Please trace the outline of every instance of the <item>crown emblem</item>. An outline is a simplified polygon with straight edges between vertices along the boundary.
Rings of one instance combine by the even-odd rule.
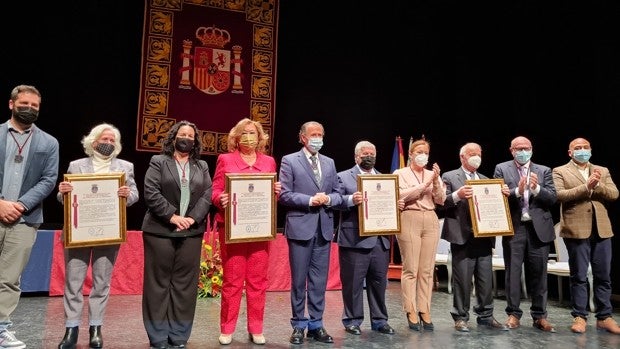
[[[200,40],[204,46],[211,47],[223,48],[226,44],[230,42],[230,36],[229,32],[223,29],[220,29],[214,26],[209,27],[201,27],[197,29],[196,34],[196,38]]]

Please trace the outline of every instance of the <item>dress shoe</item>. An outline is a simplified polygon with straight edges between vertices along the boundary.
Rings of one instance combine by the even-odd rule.
[[[578,316],[574,318],[573,323],[570,329],[574,333],[585,333],[586,329],[586,320],[583,318]]]
[[[515,329],[519,327],[520,327],[520,321],[518,317],[514,315],[509,315],[509,316],[505,324],[508,329]]]
[[[479,326],[483,326],[489,329],[498,330],[510,330],[507,326],[500,323],[493,317],[489,317],[491,318],[487,318],[483,319],[477,318],[477,322]]]
[[[348,325],[350,326],[345,326],[345,331],[351,334],[356,335],[361,335],[361,330],[359,326],[357,325]]]
[[[387,323],[382,326],[375,329],[373,329],[383,334],[389,334],[391,335],[395,333],[395,330]]]
[[[58,349],[75,349],[78,339],[79,329],[78,325],[74,327],[67,327],[66,330],[65,334],[63,338],[58,347]]]
[[[406,314],[409,328],[416,331],[420,331],[421,330],[421,326],[419,320],[420,319],[415,319],[419,321],[411,321],[411,318],[409,317],[414,317],[416,316],[412,313],[408,313]]]
[[[430,319],[429,320],[428,322],[425,321],[422,316],[422,313],[419,313],[419,318],[422,325],[422,328],[426,331],[434,331],[434,325]],[[428,317],[430,318],[430,316]]]
[[[598,330],[606,331],[615,334],[620,334],[620,327],[614,319],[610,317],[608,317],[602,320],[597,320],[596,326]]]
[[[464,320],[456,320],[455,323],[455,327],[456,331],[461,332],[470,332],[470,330],[466,321]]]
[[[306,337],[311,338],[319,342],[326,343],[333,343],[333,339],[327,332],[324,327],[322,327],[312,330],[308,330]]]
[[[221,333],[218,338],[219,343],[222,345],[227,345],[231,343],[232,341],[232,334],[225,334]]]
[[[533,321],[533,327],[534,327],[546,332],[556,332],[556,331],[553,325],[545,318],[540,318]]]
[[[168,338],[168,349],[185,349],[187,346],[187,342],[185,341],[179,341]]]
[[[251,334],[250,332],[249,336],[250,340],[255,344],[260,345],[264,345],[266,342],[265,336],[262,333],[258,334]]]
[[[304,329],[300,328],[294,328],[293,332],[290,338],[290,343],[293,344],[302,344],[304,339]]]
[[[97,326],[90,326],[89,329],[89,333],[90,337],[89,342],[89,347],[92,348],[102,348],[103,346],[103,341],[102,337],[101,326],[99,325]]]
[[[169,348],[167,343],[165,342],[160,342],[156,343],[151,343],[150,345],[150,349],[167,349]]]

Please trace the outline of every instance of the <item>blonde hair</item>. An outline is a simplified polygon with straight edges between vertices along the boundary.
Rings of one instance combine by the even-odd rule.
[[[252,120],[248,118],[242,118],[236,125],[232,127],[229,133],[227,143],[228,151],[233,152],[238,149],[239,145],[239,140],[244,131],[244,129],[249,123],[255,126],[257,130],[258,142],[256,150],[261,153],[265,153],[267,144],[269,137],[264,131],[263,127],[259,122]]]

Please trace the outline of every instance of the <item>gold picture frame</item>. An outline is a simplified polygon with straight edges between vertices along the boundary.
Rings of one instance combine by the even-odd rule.
[[[64,181],[71,182],[73,189],[70,193],[65,194],[63,198],[64,210],[63,243],[65,248],[120,244],[126,241],[126,198],[118,196],[118,189],[125,184],[125,172],[98,174],[64,174]]]
[[[274,240],[276,238],[277,206],[276,196],[274,192],[274,185],[276,181],[276,173],[265,173],[263,174],[226,174],[225,192],[229,193],[229,202],[225,211],[225,225],[226,243],[232,243]]]
[[[362,194],[364,198],[358,209],[359,221],[359,236],[391,235],[400,233],[401,228],[400,223],[400,211],[398,207],[399,191],[398,176],[391,174],[375,174],[373,175],[358,175],[357,180],[357,188]]]
[[[514,231],[507,197],[502,194],[502,188],[504,184],[503,179],[481,179],[477,180],[466,180],[464,184],[472,186],[474,192],[471,198],[468,199],[473,230],[474,237],[503,236],[510,236],[514,235]]]

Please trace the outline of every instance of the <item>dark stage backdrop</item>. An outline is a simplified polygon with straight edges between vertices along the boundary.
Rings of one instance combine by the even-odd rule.
[[[368,6],[352,0],[284,1],[279,4],[277,88],[273,135],[273,153],[278,162],[283,155],[300,149],[296,134],[304,121],[320,120],[327,129],[323,153],[334,158],[340,171],[353,165],[353,147],[358,140],[367,139],[378,145],[378,170],[389,172],[395,136],[419,138],[423,133],[432,143],[431,162],[438,162],[444,172],[459,166],[458,149],[466,141],[476,141],[483,146],[482,172],[490,176],[496,163],[509,159],[509,141],[517,135],[529,136],[534,146],[533,161],[553,167],[566,163],[568,142],[579,135],[592,141],[594,163],[608,166],[616,183],[620,184],[617,130],[610,125],[620,112],[620,37],[620,3],[613,1],[483,1],[471,2],[452,0],[371,2]],[[124,148],[120,156],[135,163],[139,188],[152,153],[136,151],[136,119],[141,77],[140,72],[144,1],[74,0],[36,3],[14,1],[4,4],[0,22],[4,67],[0,81],[0,91],[8,101],[10,90],[19,83],[35,84],[44,93],[39,126],[61,140],[60,176],[71,160],[84,156],[79,140],[98,122],[111,122],[122,130]],[[51,195],[45,203],[45,228],[56,229],[62,226],[62,208]],[[145,207],[141,202],[128,209],[128,229],[139,230]],[[609,206],[615,232],[620,234],[620,201]],[[614,270],[614,294],[620,294],[620,269]],[[205,159],[214,167],[215,155],[205,155]],[[620,242],[616,236],[613,251],[620,251]]]

